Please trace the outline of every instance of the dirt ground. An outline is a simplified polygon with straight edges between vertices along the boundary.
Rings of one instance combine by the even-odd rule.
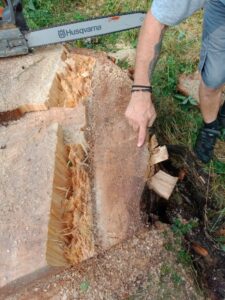
[[[89,260],[76,267],[64,271],[56,275],[45,278],[25,288],[21,288],[10,292],[2,292],[0,298],[3,300],[30,299],[83,300],[110,300],[125,299],[129,300],[144,299],[152,299],[156,300],[165,299],[197,300],[206,299],[201,292],[196,282],[194,271],[189,267],[184,268],[181,264],[177,262],[177,252],[167,250],[167,245],[171,241],[172,233],[167,225],[158,222],[157,228],[144,228],[131,239],[113,248],[109,251],[103,254]]]

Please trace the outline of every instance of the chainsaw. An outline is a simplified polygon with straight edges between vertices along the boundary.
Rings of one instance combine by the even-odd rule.
[[[99,17],[93,19],[54,26],[33,31],[30,32],[23,14],[22,0],[7,0],[3,1],[4,7],[0,16],[0,56],[1,58],[13,56],[24,55],[30,52],[34,48],[46,45],[69,42],[80,39],[92,38],[93,37],[123,31],[140,27],[142,24],[146,13],[142,11],[125,13],[114,15]]]

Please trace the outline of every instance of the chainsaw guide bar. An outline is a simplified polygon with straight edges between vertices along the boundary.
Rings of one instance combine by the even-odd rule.
[[[112,33],[119,32],[140,27],[144,21],[145,12],[131,12],[118,15],[113,15],[97,18],[92,19],[85,21],[74,22],[57,26],[50,27],[30,32],[25,35],[27,41],[30,48],[46,45],[69,42],[80,39],[90,38],[98,36],[105,35]]]

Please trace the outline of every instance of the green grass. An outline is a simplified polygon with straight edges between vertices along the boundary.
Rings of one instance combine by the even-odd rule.
[[[161,274],[161,280],[165,279],[166,278],[172,281],[174,285],[174,286],[178,287],[184,283],[182,278],[180,274],[175,270],[174,271],[174,267],[166,263],[165,262],[162,266],[160,272],[161,270],[160,276]]]
[[[182,264],[182,265],[186,267],[190,267],[193,272],[193,268],[191,256],[188,251],[184,248],[183,243],[183,237],[187,234],[191,232],[194,228],[198,226],[198,224],[196,220],[192,220],[184,225],[179,219],[174,219],[173,223],[171,227],[171,228],[173,232],[173,238],[171,238],[168,234],[167,238],[167,242],[165,245],[165,249],[170,252],[176,253],[177,258],[177,262]]]
[[[153,81],[156,105],[158,114],[157,125],[159,136],[162,136],[164,141],[171,144],[180,144],[192,149],[195,142],[197,133],[202,123],[202,118],[199,110],[191,98],[187,99],[178,96],[176,88],[178,80],[180,74],[184,73],[189,74],[195,71],[198,66],[201,38],[201,22],[202,18],[200,12],[182,24],[168,30],[165,37],[161,56],[154,74]],[[212,176],[211,183],[212,187],[208,194],[209,198],[216,198],[215,205],[221,211],[225,205],[225,163],[215,159],[204,168]]]
[[[76,4],[80,1],[58,0],[60,1],[52,0],[54,1],[32,0],[24,0],[24,11],[28,24],[31,29],[35,29],[61,23],[68,22],[78,19],[79,20],[83,15],[80,11],[77,15]],[[84,19],[85,17],[81,18]]]

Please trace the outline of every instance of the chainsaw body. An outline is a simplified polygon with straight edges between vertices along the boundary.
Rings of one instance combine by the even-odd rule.
[[[24,18],[22,8],[22,4],[21,0],[16,0],[13,2],[10,0],[6,0],[7,4],[4,9],[3,13],[0,20],[0,57],[5,57],[23,55],[29,53],[29,48],[26,40],[24,34],[24,32],[28,30],[28,27]]]

